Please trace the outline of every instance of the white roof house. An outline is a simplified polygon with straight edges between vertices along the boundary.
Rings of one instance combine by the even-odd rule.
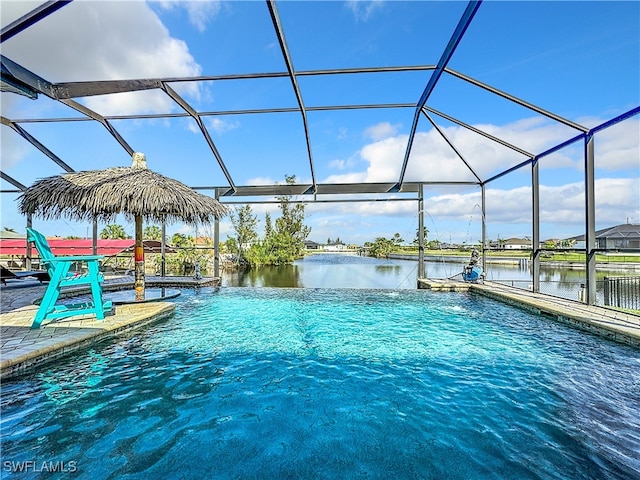
[[[525,239],[514,238],[510,238],[505,240],[503,244],[504,245],[504,249],[509,250],[524,250],[531,249],[532,245],[531,240]]]

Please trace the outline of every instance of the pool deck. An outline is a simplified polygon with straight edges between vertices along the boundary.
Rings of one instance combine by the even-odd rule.
[[[493,282],[485,282],[481,284],[468,283],[456,280],[430,279],[418,279],[418,288],[439,291],[451,291],[464,292],[473,291],[497,300],[543,315],[551,317],[556,320],[583,330],[603,336],[615,341],[624,343],[640,348],[640,316],[608,308],[587,305],[581,302],[545,295],[535,294],[530,291],[507,286]]]
[[[175,304],[165,301],[144,302],[136,304],[130,303],[115,306],[115,313],[100,321],[91,316],[75,316],[44,324],[38,329],[30,329],[38,307],[33,304],[43,296],[47,286],[36,281],[24,280],[8,281],[6,286],[0,287],[0,381],[21,375],[79,349],[86,348],[115,336],[171,316],[175,309]],[[181,287],[220,286],[220,279],[209,277],[198,280],[188,277],[147,277],[146,282],[147,287]],[[129,276],[105,278],[104,291],[115,291],[133,288],[133,278]],[[79,295],[85,290],[63,290],[63,296]]]

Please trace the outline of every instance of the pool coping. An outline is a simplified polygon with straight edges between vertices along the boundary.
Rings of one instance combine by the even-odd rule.
[[[16,284],[17,289],[3,286],[0,291],[3,300],[0,309],[0,381],[19,376],[52,362],[77,350],[85,348],[129,331],[143,327],[172,315],[176,305],[163,299],[155,299],[151,301],[115,304],[115,313],[100,321],[92,315],[76,316],[45,323],[38,329],[30,329],[38,308],[37,304],[46,290],[46,285],[35,283],[35,285],[25,284]],[[220,277],[205,277],[198,279],[191,277],[171,277],[147,276],[145,280],[148,287],[181,287],[185,288],[216,287],[220,285]],[[133,276],[116,276],[104,279],[103,292],[133,289],[134,281]],[[60,298],[83,295],[91,291],[86,288],[65,288],[61,293]]]
[[[563,323],[607,338],[614,341],[627,344],[636,347],[640,347],[640,316],[603,307],[587,305],[581,302],[547,295],[536,294],[530,291],[504,285],[496,282],[470,283],[455,280],[427,279],[418,279],[418,288],[440,291],[475,292],[496,300],[542,315],[553,318]]]
[[[115,307],[116,313],[100,321],[91,315],[77,316],[44,324],[40,329],[30,329],[37,310],[38,306],[25,306],[9,312],[0,314],[0,380],[4,381],[30,372],[71,353],[109,339],[128,331],[136,329],[168,317],[174,313],[175,304],[168,302],[151,302],[139,304],[126,304]]]

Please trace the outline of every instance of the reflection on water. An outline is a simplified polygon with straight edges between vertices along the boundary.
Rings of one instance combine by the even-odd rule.
[[[291,265],[262,267],[243,272],[224,272],[222,278],[223,285],[230,286],[271,287],[341,288],[372,288],[411,289],[416,288],[417,276],[417,262],[387,259],[379,259],[343,254],[317,254],[307,256]]]
[[[376,265],[375,269],[377,273],[384,274],[396,272],[396,273],[400,271],[401,269],[402,268],[398,265]]]
[[[244,272],[223,272],[222,283],[226,286],[269,287],[345,288],[415,289],[417,284],[417,260],[381,259],[344,254],[312,254],[290,265],[257,268]],[[562,267],[542,264],[540,270],[541,292],[566,298],[577,300],[581,284],[586,283],[586,271],[582,269]],[[527,289],[533,283],[529,265],[510,264],[488,264],[485,279]],[[426,277],[443,279],[459,277],[468,258],[429,260],[425,262]],[[620,272],[597,269],[597,294],[599,299],[603,297],[603,280],[605,276],[620,275]]]
[[[300,280],[300,268],[296,263],[291,265],[267,266],[244,271],[230,272],[223,276],[223,284],[229,286],[254,287],[280,287],[284,288],[295,287],[305,287],[304,283]]]

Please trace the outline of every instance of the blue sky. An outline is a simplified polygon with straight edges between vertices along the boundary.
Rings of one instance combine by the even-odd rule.
[[[287,71],[265,2],[75,1],[1,45],[2,54],[52,82],[216,75]],[[586,127],[593,127],[640,105],[640,2],[526,2],[484,1],[450,61],[448,67]],[[276,4],[296,72],[306,70],[436,64],[465,8],[467,2],[389,1],[280,2]],[[307,112],[316,180],[320,183],[397,181],[415,110],[407,108]],[[274,184],[294,173],[301,183],[312,180],[300,113],[205,116],[204,122],[236,185]],[[445,73],[426,105],[501,138],[537,155],[578,132]],[[183,117],[157,120],[113,120],[113,125],[134,149],[146,154],[149,167],[193,187],[223,186],[228,183],[194,122]],[[640,223],[640,119],[638,115],[596,135],[596,228],[628,222]],[[307,204],[307,218],[312,240],[323,242],[330,237],[357,244],[399,232],[409,242],[415,237],[418,216],[416,201]],[[540,160],[541,238],[562,238],[584,233],[583,145],[578,143]],[[416,72],[298,77],[305,106],[418,102],[431,72]],[[95,122],[21,123],[29,133],[78,171],[130,165],[130,157],[105,129]],[[298,106],[289,78],[172,84],[200,112]],[[475,243],[481,236],[480,190],[476,187],[425,187],[426,224],[431,240]],[[490,239],[531,236],[530,168],[524,168],[487,185],[487,235]],[[470,181],[474,177],[425,117],[420,118],[405,181]],[[462,156],[482,178],[487,178],[527,158],[436,116],[432,116]],[[61,169],[7,126],[2,125],[2,170],[28,187],[38,178],[62,173]],[[159,91],[151,91],[77,99],[81,103],[104,115],[181,112],[177,104]],[[10,119],[82,117],[76,111],[41,96],[35,101],[9,93],[1,93],[2,116]],[[35,218],[33,226],[48,235],[86,235],[89,226],[65,220],[46,222]],[[2,193],[2,227],[24,230],[25,219],[18,214],[14,194]],[[41,2],[2,1],[3,27]],[[169,232],[195,233],[192,225],[169,225]],[[267,209],[277,214],[276,205],[254,205],[260,220]],[[222,240],[232,233],[228,217],[221,222]],[[2,179],[2,190],[14,189]],[[121,220],[131,235],[134,227]]]

